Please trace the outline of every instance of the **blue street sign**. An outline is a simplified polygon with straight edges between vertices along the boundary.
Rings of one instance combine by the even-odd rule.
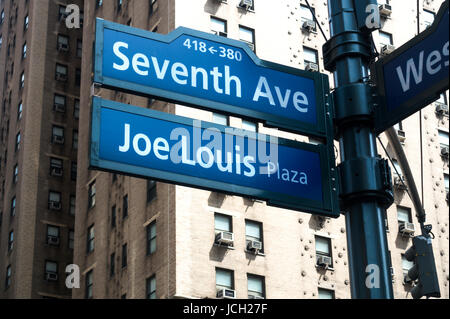
[[[269,125],[309,135],[327,137],[331,134],[327,127],[332,118],[328,100],[329,85],[327,75],[296,69],[258,59],[246,43],[211,34],[180,27],[167,35],[159,34],[97,19],[95,55],[95,82],[107,87],[150,96],[165,100],[262,121]]]
[[[91,168],[109,171],[205,189],[265,200],[271,205],[334,217],[339,217],[336,172],[333,159],[329,158],[327,146],[301,143],[187,118],[134,106],[103,100],[94,96],[93,103],[90,160]]]
[[[375,111],[376,121],[376,132],[380,133],[429,104],[438,98],[440,93],[449,88],[449,1],[447,0],[442,5],[432,26],[392,53],[385,58],[379,60],[375,65],[376,76],[381,103],[380,107]]]

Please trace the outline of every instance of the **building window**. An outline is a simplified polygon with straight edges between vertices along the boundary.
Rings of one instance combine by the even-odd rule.
[[[50,158],[50,167],[49,174],[52,176],[61,177],[63,174],[63,160],[55,158]]]
[[[61,20],[66,18],[67,15],[66,10],[66,6],[62,5],[59,6],[58,18],[60,22]]]
[[[53,110],[57,112],[64,113],[66,112],[66,96],[55,94],[54,97],[54,101]]]
[[[226,115],[225,115],[218,113],[212,113],[212,121],[213,123],[225,126],[228,126],[229,124],[229,117]]]
[[[386,33],[388,32],[379,31],[379,42],[381,46],[388,45],[392,45],[393,43],[393,39],[392,34]]]
[[[75,119],[79,119],[80,104],[80,100],[79,99],[75,99],[74,104],[74,117]]]
[[[157,185],[156,181],[148,179],[147,182],[147,203],[149,203],[154,199],[156,198],[156,193],[157,195],[156,189],[157,191]]]
[[[110,256],[110,277],[113,277],[115,273],[115,253],[112,253]]]
[[[261,243],[259,244],[261,248],[256,248],[259,252],[263,252],[263,238],[262,223],[248,220],[245,221],[246,237],[246,244],[247,250],[252,249],[256,249],[251,246],[258,247],[258,245],[255,246],[250,244],[253,242],[257,242]]]
[[[154,221],[149,225],[148,225],[146,230],[147,232],[147,255],[153,254],[156,250],[156,221]]]
[[[423,22],[425,26],[425,28],[429,28],[433,23],[435,19],[435,13],[427,10],[424,10],[422,16]]]
[[[257,123],[245,120],[242,120],[242,129],[253,132],[257,132]]]
[[[89,227],[87,231],[87,252],[88,254],[92,252],[94,249],[94,242],[95,236],[94,225],[93,225]]]
[[[411,209],[409,208],[404,207],[400,206],[397,206],[397,219],[399,223],[411,223],[412,221]]]
[[[156,276],[154,275],[152,276],[146,280],[146,298],[149,299],[156,299]]]
[[[247,276],[248,284],[248,294],[249,298],[253,297],[254,300],[254,297],[265,298],[265,282],[264,278],[265,277],[248,274]]]
[[[313,23],[314,25],[313,31],[316,31],[316,28],[314,19],[313,14],[315,11],[315,9],[311,7],[311,10],[310,9],[308,6],[302,5],[301,4],[300,9],[301,19],[302,27],[305,22]],[[311,11],[312,10],[312,13]]]
[[[111,226],[112,228],[116,227],[116,205],[114,205],[113,207],[112,205],[111,214]]]
[[[52,142],[55,144],[64,144],[65,139],[64,138],[64,128],[59,126],[53,126],[52,129]]]
[[[46,242],[47,244],[52,245],[59,246],[60,236],[60,228],[56,226],[47,225],[47,237]]]
[[[3,8],[0,14],[0,25],[3,24],[5,16],[4,10]]]
[[[123,198],[123,219],[125,219],[128,215],[128,195],[125,195]]]
[[[10,214],[11,217],[14,217],[16,214],[16,197],[14,196],[11,201]],[[3,188],[4,190],[4,187]]]
[[[50,261],[46,261],[45,264],[45,268],[46,280],[50,280],[54,281],[57,280],[58,268],[58,263],[56,262]]]
[[[335,299],[335,291],[326,289],[320,288],[318,290],[318,298],[321,299]]]
[[[449,192],[449,174],[445,174],[444,172],[444,184],[445,190],[448,195]],[[448,200],[448,197],[447,198]]]
[[[81,69],[78,69],[77,67],[75,74],[75,85],[80,86],[81,84]]]
[[[446,157],[448,158],[449,140],[449,133],[445,131],[439,130],[438,130],[440,146],[441,151],[441,155],[446,153],[443,152],[444,148],[445,149],[447,150],[447,154]]]
[[[11,285],[11,280],[12,274],[11,265],[8,265],[6,271],[5,285],[5,289],[8,289]]]
[[[74,230],[69,230],[69,234],[68,245],[69,249],[73,250],[74,248],[74,243],[75,235]]]
[[[23,72],[22,71],[20,78],[19,88],[22,89],[24,88],[25,77],[25,73]]]
[[[76,130],[73,131],[73,135],[72,146],[73,150],[77,150],[78,148],[78,131]]]
[[[57,64],[56,67],[55,76],[56,81],[67,82],[68,76],[68,70],[67,66],[59,64]]]
[[[318,54],[317,50],[306,47],[303,47],[304,61],[305,64],[311,63],[318,64]]]
[[[124,244],[122,247],[122,268],[125,268],[127,265],[127,244]]]
[[[255,32],[253,29],[242,26],[239,26],[239,36],[240,40],[245,42],[250,48],[253,51],[255,51]]]
[[[414,262],[412,261],[408,261],[405,256],[404,254],[401,255],[402,261],[402,271],[404,282],[409,282],[410,280],[408,275],[408,271],[414,266]]]
[[[157,0],[150,0],[149,14],[151,15],[152,14],[158,9],[158,4]]]
[[[103,0],[96,0],[96,8],[98,8],[102,6],[103,4]]]
[[[27,14],[24,18],[24,31],[28,30],[29,22],[29,17]]]
[[[76,56],[80,58],[82,57],[82,40],[80,40],[78,39],[77,41]]]
[[[13,172],[13,184],[16,184],[18,182],[18,178],[19,172],[18,164],[17,163],[14,167]]]
[[[18,121],[21,120],[23,113],[23,105],[22,100],[18,105],[17,115],[17,119]]]
[[[439,96],[439,97],[436,101],[436,102],[447,105],[447,98],[445,93],[441,93]]]
[[[22,59],[25,59],[27,55],[27,43],[25,42],[22,48]]]
[[[228,215],[224,215],[222,214],[216,213],[214,217],[215,217],[215,233],[218,234],[216,233],[224,231],[228,232],[232,232],[232,217]]]
[[[61,193],[59,192],[50,191],[49,194],[49,199],[48,208],[51,210],[57,210],[57,211],[61,210]]]
[[[72,195],[70,195],[70,210],[69,212],[71,216],[75,216],[76,210],[76,196]]]
[[[212,33],[225,37],[227,37],[227,22],[224,20],[213,17],[211,17],[210,20],[211,29]]]
[[[332,267],[333,265],[332,261],[331,244],[331,239],[329,238],[319,236],[315,236],[315,240],[316,260],[316,264],[319,266],[327,265],[328,267]]]
[[[8,252],[11,252],[13,250],[14,242],[14,231],[10,231],[8,238]]]
[[[394,177],[401,177],[403,176],[401,167],[400,166],[397,160],[393,159],[392,162],[394,167],[393,172]]]
[[[88,192],[88,209],[90,209],[94,207],[96,202],[96,198],[95,200],[96,194],[96,188],[95,181],[94,181],[89,185]]]
[[[72,162],[71,165],[71,179],[72,181],[76,181],[77,177],[77,164],[76,162]]]
[[[227,289],[235,290],[234,289],[234,272],[231,270],[216,268],[216,290]]]
[[[21,132],[17,133],[16,137],[15,150],[16,152],[20,149],[21,135],[20,133]]]
[[[387,210],[384,210],[384,214],[385,226],[386,231],[389,232],[389,228],[388,217]]]
[[[57,47],[58,51],[63,52],[68,52],[69,50],[69,37],[64,35],[58,35],[57,40]]]
[[[93,269],[86,274],[86,285],[85,298],[88,299],[92,299],[93,297]]]

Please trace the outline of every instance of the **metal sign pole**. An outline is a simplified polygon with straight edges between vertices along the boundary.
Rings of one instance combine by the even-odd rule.
[[[385,224],[386,208],[393,202],[392,187],[389,168],[386,161],[378,156],[371,112],[373,95],[372,88],[367,81],[372,48],[369,30],[363,28],[356,14],[368,14],[361,11],[361,7],[355,8],[355,0],[329,0],[329,14],[332,37],[324,46],[324,59],[326,69],[334,73],[335,87],[334,93],[336,136],[340,144],[341,163],[338,168],[341,182],[341,207],[346,217],[347,235],[352,298],[377,299],[393,299],[392,280],[390,270],[391,264],[388,248]],[[369,5],[377,5],[376,1],[357,0],[359,6],[364,1]]]

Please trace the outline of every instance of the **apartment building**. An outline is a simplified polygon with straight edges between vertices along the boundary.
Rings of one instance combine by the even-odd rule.
[[[321,48],[325,41],[319,28],[330,38],[327,1],[309,0],[320,25],[314,23],[312,15],[304,0],[269,1],[265,0],[107,0],[82,1],[32,0],[2,0],[0,7],[0,67],[6,78],[0,82],[1,122],[0,157],[0,274],[5,288],[0,290],[0,298],[222,298],[351,298],[345,218],[332,219],[268,206],[261,201],[89,169],[89,145],[92,95],[183,116],[312,143],[319,142],[313,139],[267,128],[263,124],[231,116],[93,86],[92,59],[96,17],[134,27],[164,34],[182,26],[242,41],[248,45],[259,58],[292,67],[325,73]],[[415,114],[396,126],[420,192],[422,169],[424,202],[428,223],[432,224],[435,237],[433,244],[442,297],[449,298],[448,281],[448,175],[448,91],[433,104],[422,110],[422,150],[420,136],[420,114]],[[387,138],[380,134],[379,155],[392,157],[396,201],[387,212],[386,229],[392,264],[392,276],[395,298],[410,298],[411,283],[403,276],[411,264],[402,256],[419,230],[412,203],[402,183],[402,174]],[[374,41],[380,54],[387,54],[417,34],[417,1],[381,1],[383,29],[374,33]],[[430,24],[442,1],[419,1],[421,31]],[[67,28],[64,14],[66,5],[77,4],[83,11],[83,29]],[[65,287],[65,266],[72,263],[80,268],[80,288],[70,290]],[[330,84],[333,88],[333,77],[330,73]],[[339,159],[339,144],[335,155]]]
[[[235,117],[113,91],[92,86],[92,49],[96,17],[164,34],[182,26],[243,41],[262,59],[302,69],[325,72],[321,50],[324,39],[305,1],[276,1],[206,0],[186,1],[136,0],[132,1],[86,1],[82,75],[79,168],[77,184],[76,229],[74,262],[81,268],[81,288],[73,291],[73,298],[221,298],[225,297],[248,298],[350,298],[350,283],[347,254],[345,218],[332,219],[271,207],[262,202],[246,198],[91,170],[88,163],[90,108],[92,95],[184,116],[313,143],[318,141],[266,128],[262,123],[251,122]],[[423,165],[423,191],[428,223],[432,224],[435,236],[434,246],[442,297],[448,299],[448,154],[448,93],[422,111],[423,131],[423,162],[420,156],[419,113],[414,115],[396,126],[417,182],[421,185],[420,172]],[[380,140],[387,152],[379,145],[380,155],[391,158],[398,171],[394,173],[395,201],[386,214],[386,229],[392,263],[392,276],[395,298],[411,298],[409,291],[413,285],[404,276],[411,265],[402,255],[411,244],[411,236],[419,230],[412,203],[401,181],[402,174],[391,146],[382,133]],[[373,35],[379,54],[387,54],[416,35],[417,3],[392,0],[381,3],[383,28]],[[431,23],[442,1],[419,1],[421,31]],[[310,4],[324,33],[329,37],[327,2],[310,0]],[[330,83],[333,88],[333,78],[330,73]],[[229,233],[234,233],[231,245]]]
[[[65,286],[65,267],[73,262],[76,174],[78,138],[78,125],[82,37],[82,29],[68,29],[65,22],[67,4],[76,4],[82,9],[83,1],[29,0],[1,0],[0,5],[0,72],[3,77],[0,81],[0,235],[0,298],[70,298],[72,292]]]

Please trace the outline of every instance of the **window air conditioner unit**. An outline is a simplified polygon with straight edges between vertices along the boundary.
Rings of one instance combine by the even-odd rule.
[[[56,80],[59,81],[63,82],[67,82],[67,75],[65,74],[60,73],[56,73]]]
[[[234,299],[236,298],[236,294],[235,290],[224,288],[217,290],[217,292],[216,297],[220,299]]]
[[[305,66],[305,70],[308,71],[314,72],[318,72],[319,70],[318,64],[311,62],[307,62]]]
[[[220,245],[226,245],[228,246],[233,245],[234,239],[234,234],[231,232],[230,232],[223,231],[216,234],[215,242]]]
[[[262,242],[258,241],[249,241],[247,245],[247,250],[252,251],[256,253],[258,253],[261,249],[262,251]]]
[[[51,235],[47,236],[47,243],[50,245],[58,246],[60,242],[59,237],[53,236],[49,236]]]
[[[53,167],[51,170],[51,174],[52,176],[61,177],[63,175],[63,171],[62,168],[58,167]]]
[[[311,32],[315,30],[316,26],[315,21],[311,20],[307,20],[303,22],[302,29],[307,30],[309,32]]]
[[[226,37],[227,37],[227,32],[217,31],[213,31],[214,34],[219,36]]]
[[[439,115],[447,115],[449,114],[448,107],[447,105],[439,102],[435,102],[436,107],[435,112]]]
[[[325,268],[328,268],[331,264],[332,260],[331,257],[327,256],[323,256],[319,255],[320,256],[317,256],[316,262],[317,266]]]
[[[387,45],[383,45],[381,49],[380,55],[382,56],[386,56],[393,52],[396,48],[395,46],[390,44],[385,44]]]
[[[401,142],[403,143],[406,139],[406,133],[402,130],[398,129],[397,131],[397,135],[400,141]]]
[[[54,103],[54,109],[56,112],[65,113],[66,109],[65,104],[58,103]]]
[[[248,299],[264,299],[266,298],[257,295],[249,294],[248,297]]]
[[[58,279],[58,274],[56,273],[50,272],[46,272],[46,280],[49,281],[57,281]]]
[[[441,156],[448,157],[449,155],[449,147],[442,147],[441,150]]]
[[[392,8],[391,6],[387,4],[382,4],[384,5],[380,5],[379,8],[380,16],[385,18],[390,17],[390,16],[392,12]]]
[[[50,201],[49,204],[49,209],[54,210],[61,210],[61,202]]]
[[[55,135],[53,137],[53,142],[56,144],[64,144],[64,138],[63,136]]]
[[[244,9],[249,10],[252,6],[253,8],[253,0],[241,0],[239,4],[239,7],[246,8]]]
[[[403,234],[406,234],[413,235],[415,230],[415,227],[413,223],[405,222],[401,222],[399,226],[399,232]]]
[[[399,189],[405,190],[406,189],[405,180],[404,182],[404,177],[402,176],[395,176],[394,179],[394,186]]]
[[[64,43],[59,43],[58,46],[58,51],[63,52],[68,52],[69,50],[69,45]]]

